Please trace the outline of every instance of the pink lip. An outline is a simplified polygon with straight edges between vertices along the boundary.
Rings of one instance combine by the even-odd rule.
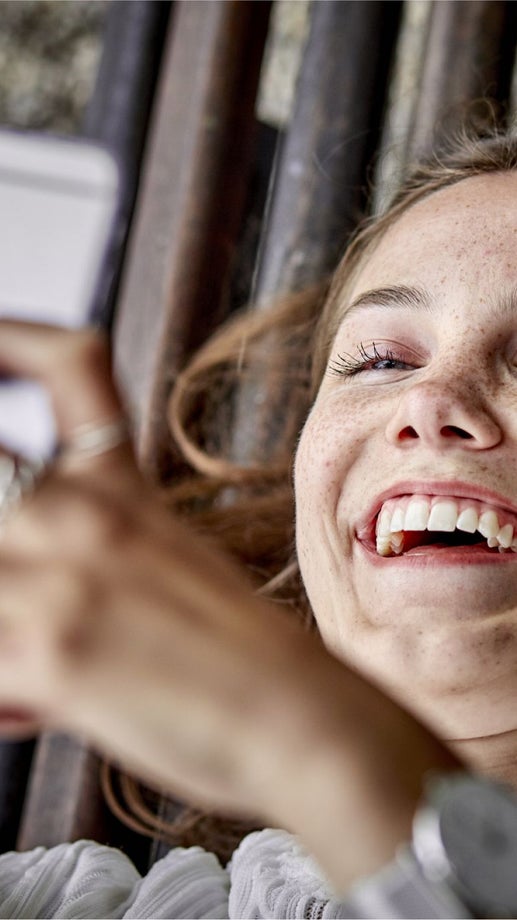
[[[2,706],[0,709],[0,738],[18,738],[31,737],[37,734],[40,729],[41,724],[36,715],[36,714],[21,707],[11,706]]]
[[[13,721],[17,722],[22,721],[33,721],[35,717],[34,714],[21,707],[12,706],[13,707],[4,706],[0,708],[0,722],[9,722]]]
[[[517,504],[501,494],[482,486],[460,480],[438,481],[407,480],[397,483],[380,493],[374,500],[367,511],[358,522],[356,529],[356,539],[374,563],[381,564],[444,565],[499,564],[517,560],[517,554],[513,553],[492,554],[482,553],[476,554],[471,548],[466,552],[461,546],[456,549],[449,548],[446,553],[429,547],[428,551],[423,547],[421,553],[411,553],[396,557],[383,557],[378,555],[375,549],[375,521],[383,503],[389,499],[399,496],[417,494],[421,495],[452,496],[459,498],[472,498],[517,514]]]
[[[517,563],[517,554],[513,552],[503,553],[488,553],[484,551],[476,551],[475,547],[471,547],[466,551],[460,547],[441,550],[431,546],[423,548],[419,554],[414,551],[397,556],[384,557],[379,555],[372,544],[359,541],[359,545],[373,565],[384,566],[423,567],[438,566],[442,567],[453,566],[494,565]]]

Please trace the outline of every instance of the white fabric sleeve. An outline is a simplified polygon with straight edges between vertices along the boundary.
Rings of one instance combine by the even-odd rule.
[[[86,841],[79,841],[72,844],[64,843],[49,849],[39,847],[27,852],[9,852],[0,856],[0,917],[5,918],[47,918],[51,917],[70,918],[91,918],[95,917],[118,918],[122,916],[121,907],[130,896],[140,877],[135,867],[121,852]]]
[[[197,847],[173,849],[142,878],[130,860],[120,851],[85,840],[70,844],[65,843],[49,849],[40,847],[28,852],[9,852],[0,856],[0,918],[22,920],[45,918],[59,918],[63,920],[77,920],[139,918],[191,918],[195,920],[209,918],[228,918],[229,876],[214,856]]]
[[[231,920],[242,918],[275,918],[315,920],[322,918],[345,918],[355,916],[347,911],[346,904],[335,897],[324,875],[314,859],[307,854],[298,840],[288,832],[274,829],[266,829],[248,835],[240,844],[228,865],[231,881],[229,912]]]
[[[229,913],[231,920],[242,918],[298,920],[365,920],[372,918],[395,920],[418,917],[438,920],[473,917],[467,908],[441,886],[424,878],[415,861],[406,851],[401,851],[396,860],[378,872],[353,885],[345,899],[338,899],[315,860],[307,854],[298,840],[287,832],[269,829],[251,834],[242,841],[228,865],[231,877],[231,890],[229,902]]]
[[[228,918],[228,902],[230,882],[229,875],[221,866],[216,856],[198,847],[172,849],[163,859],[156,862],[134,890],[131,906],[127,907],[123,915],[124,920],[139,920],[169,918],[176,920],[192,920]]]

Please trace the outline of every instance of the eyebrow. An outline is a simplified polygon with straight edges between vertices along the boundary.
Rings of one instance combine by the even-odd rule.
[[[489,299],[488,303],[494,317],[501,316],[512,315],[517,312],[517,288],[514,287],[498,298],[493,297]]]
[[[423,288],[401,285],[395,285],[372,289],[362,292],[347,306],[343,308],[341,320],[357,310],[370,307],[379,307],[393,308],[402,307],[433,312],[433,305],[428,294]],[[494,317],[517,313],[517,286],[499,295],[488,298],[488,304]]]
[[[405,307],[428,310],[432,309],[429,297],[422,288],[400,285],[367,290],[354,299],[349,306],[344,308],[342,318],[364,307]]]

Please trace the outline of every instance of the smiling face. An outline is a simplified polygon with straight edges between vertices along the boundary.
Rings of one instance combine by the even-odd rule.
[[[302,433],[295,464],[298,553],[302,575],[323,639],[337,654],[369,674],[448,737],[470,737],[517,728],[517,580],[517,544],[517,173],[495,173],[464,180],[414,205],[385,234],[356,277],[315,403]]]

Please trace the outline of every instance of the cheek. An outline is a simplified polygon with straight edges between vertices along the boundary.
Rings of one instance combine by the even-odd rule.
[[[294,469],[294,481],[296,516],[296,544],[298,558],[303,578],[306,584],[308,574],[313,568],[315,549],[318,556],[322,549],[321,530],[322,518],[328,513],[327,508],[332,505],[332,475],[329,476],[330,465],[326,453],[326,439],[324,429],[317,418],[311,413],[301,434],[295,458]]]
[[[296,542],[301,565],[320,566],[329,554],[329,545],[336,528],[336,512],[351,468],[357,455],[357,435],[353,436],[350,420],[340,413],[316,406],[304,426],[295,459],[294,478],[296,505]]]
[[[297,509],[302,512],[309,508],[319,508],[323,502],[327,503],[337,484],[336,450],[333,442],[332,433],[327,422],[318,415],[310,415],[305,425],[301,435],[295,459],[294,474],[295,490]]]
[[[320,632],[325,643],[332,647],[338,647],[343,621],[350,622],[343,615],[343,604],[345,599],[347,610],[356,609],[350,594],[353,590],[350,570],[351,558],[351,540],[338,527],[337,512],[343,493],[349,482],[349,471],[357,459],[358,441],[353,436],[349,419],[345,420],[333,410],[322,412],[319,406],[308,419],[301,435],[294,465],[294,476],[296,503],[296,545],[299,564],[306,591]]]
[[[303,507],[310,502],[322,502],[326,506],[333,501],[336,502],[348,475],[364,446],[364,421],[367,414],[363,410],[359,413],[351,411],[352,407],[342,401],[328,399],[322,407],[317,403],[308,418],[301,435],[295,461],[294,469],[297,504]]]
[[[339,494],[339,480],[328,425],[319,415],[314,414],[307,420],[301,435],[294,463],[294,481],[296,505],[296,549],[302,578],[320,630],[322,626],[320,615],[322,609],[326,610],[329,604],[329,575],[328,568],[332,554],[331,550],[334,514]]]

